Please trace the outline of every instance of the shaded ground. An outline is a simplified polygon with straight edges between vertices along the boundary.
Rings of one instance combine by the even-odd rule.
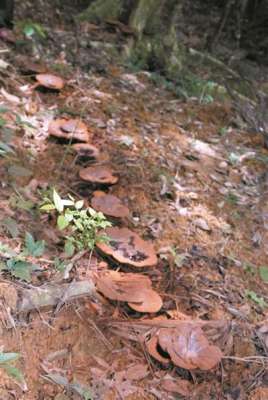
[[[264,226],[267,203],[265,192],[268,153],[260,135],[237,128],[236,117],[228,102],[204,104],[197,98],[186,103],[176,97],[151,75],[143,72],[133,74],[114,62],[114,46],[106,45],[120,38],[119,32],[103,32],[92,26],[83,26],[84,32],[66,32],[65,23],[60,16],[55,29],[49,31],[49,39],[42,44],[28,41],[22,51],[11,46],[4,58],[11,65],[1,71],[2,85],[8,93],[1,91],[4,125],[15,134],[9,139],[17,155],[0,159],[1,189],[1,219],[12,218],[19,232],[12,239],[10,226],[2,226],[1,241],[14,249],[21,247],[25,231],[30,231],[37,239],[45,239],[48,244],[41,271],[33,275],[31,286],[2,272],[1,285],[11,282],[14,287],[38,286],[47,282],[64,282],[62,275],[50,262],[63,253],[54,221],[39,214],[38,207],[44,193],[34,189],[33,178],[42,187],[55,187],[65,196],[68,192],[89,201],[95,188],[81,183],[78,177],[79,168],[68,148],[48,138],[47,125],[56,115],[75,116],[86,122],[92,133],[92,141],[101,151],[100,163],[112,165],[120,177],[119,183],[108,190],[123,200],[131,209],[131,217],[121,222],[154,243],[159,259],[157,267],[146,271],[165,303],[159,315],[180,311],[194,318],[209,320],[226,320],[230,322],[223,350],[226,357],[218,368],[210,372],[189,372],[180,368],[164,367],[150,358],[140,344],[119,338],[109,329],[114,319],[136,319],[142,317],[125,306],[112,304],[102,298],[75,301],[68,305],[63,302],[56,310],[47,310],[11,316],[2,300],[2,322],[0,344],[7,351],[20,353],[22,357],[18,364],[25,375],[27,390],[19,386],[1,371],[0,399],[86,399],[86,392],[80,396],[73,387],[66,388],[55,374],[67,378],[70,383],[79,382],[79,388],[89,387],[93,399],[163,399],[174,398],[172,393],[162,390],[162,380],[166,374],[188,380],[192,386],[186,399],[267,399],[267,342],[258,332],[259,325],[267,318],[267,284],[260,277],[259,268],[267,265],[267,231]],[[29,93],[20,89],[34,82],[31,76],[22,76],[21,67],[22,53],[33,50],[45,54],[43,62],[49,64],[48,69],[64,76],[68,85],[59,93],[36,91]],[[65,281],[83,280],[106,267],[101,256],[95,253],[90,263],[87,256],[79,259]],[[148,372],[137,379],[127,372],[132,365],[148,364]],[[43,377],[49,374],[54,377],[54,384]],[[45,23],[51,22],[47,8]],[[7,305],[11,297],[3,293]],[[7,94],[18,96],[19,102]],[[7,131],[1,133],[2,142]]]

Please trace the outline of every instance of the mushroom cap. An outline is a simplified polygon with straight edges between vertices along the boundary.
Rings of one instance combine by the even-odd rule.
[[[40,86],[43,86],[47,88],[57,90],[61,90],[64,86],[64,81],[62,78],[55,75],[49,74],[37,74],[36,77],[36,79]]]
[[[112,171],[109,167],[105,166],[97,165],[99,166],[93,166],[81,169],[79,173],[80,178],[84,180],[92,183],[107,184],[112,184],[110,185],[117,183],[118,179],[119,178],[114,175],[114,171]]]
[[[114,271],[105,271],[97,280],[96,284],[98,291],[102,293],[106,297],[112,300],[128,302],[128,305],[133,309],[140,312],[158,312],[162,306],[162,298],[152,288],[151,280],[146,276],[140,274],[126,273],[122,273]]]
[[[151,282],[149,278],[145,276],[140,274],[126,273],[122,273],[115,271],[107,271],[99,277],[96,284],[98,291],[102,293],[106,297],[112,300],[130,302],[134,302],[140,304],[143,300],[145,296],[140,293],[145,289],[151,289]]]
[[[97,159],[99,156],[99,149],[93,145],[88,143],[77,143],[72,145],[72,148],[77,152],[78,156],[84,157],[93,158]]]
[[[161,298],[157,292],[151,289],[142,288],[141,290],[140,288],[140,293],[139,297],[143,297],[143,298],[142,302],[128,302],[129,307],[136,311],[140,312],[144,312],[153,313],[158,312],[162,307],[163,303]]]
[[[74,119],[69,120],[65,119],[56,119],[49,124],[48,130],[51,136],[54,136],[59,138],[63,138],[69,140],[69,139],[73,139],[85,142],[87,142],[89,138],[89,133],[86,125],[82,122],[78,120]]]
[[[175,328],[161,328],[158,332],[158,344],[164,351],[168,353],[173,363],[179,367],[191,370],[194,369],[209,370],[215,367],[220,361],[222,357],[222,353],[219,347],[209,344],[208,340],[200,327],[190,322],[180,322],[182,323]]]
[[[111,256],[120,263],[130,265],[138,268],[154,266],[157,264],[157,257],[152,244],[145,241],[141,238],[135,233],[126,228],[111,227],[113,228],[108,228],[104,231],[102,233],[107,235],[109,239],[110,239],[108,243],[103,243],[98,242],[97,247],[106,254]]]
[[[94,192],[94,196],[91,201],[91,204],[93,208],[97,211],[99,211],[106,215],[118,218],[123,218],[129,216],[129,209],[123,204],[119,198],[113,195],[104,193],[105,192]]]
[[[154,335],[147,341],[145,343],[146,348],[148,352],[152,357],[158,361],[163,364],[169,364],[171,360],[168,358],[163,357],[158,350],[158,337],[155,335]]]

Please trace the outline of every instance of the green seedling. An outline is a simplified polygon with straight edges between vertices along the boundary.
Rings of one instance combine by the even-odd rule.
[[[16,353],[7,353],[0,351],[0,368],[1,368],[12,378],[19,382],[24,382],[24,378],[22,372],[12,364],[16,361],[20,358],[20,354]]]
[[[84,201],[82,200],[76,201],[72,196],[68,195],[68,198],[64,199],[60,197],[60,196],[54,188],[52,196],[52,199],[46,198],[40,208],[41,211],[50,212],[57,212],[57,226],[59,230],[65,231],[68,233],[65,237],[65,252],[68,256],[72,256],[76,250],[82,250],[86,249],[93,250],[97,241],[108,240],[103,235],[99,235],[98,231],[111,226],[111,224],[101,212],[97,212],[93,209],[89,207],[84,209]]]
[[[27,232],[25,238],[25,245],[23,249],[20,253],[16,253],[7,246],[0,243],[0,257],[4,258],[6,261],[1,263],[0,268],[2,270],[7,270],[10,274],[16,278],[29,282],[31,282],[31,273],[39,269],[39,265],[35,264],[28,260],[28,256],[37,258],[41,256],[44,252],[45,248],[45,241],[35,241],[32,235]]]
[[[261,266],[259,269],[259,273],[262,280],[266,283],[268,283],[268,267],[266,266]]]
[[[27,38],[31,38],[36,37],[40,39],[46,39],[47,37],[45,30],[41,24],[28,20],[24,21],[21,21],[17,24],[18,28],[22,31]]]
[[[246,291],[246,296],[251,300],[261,307],[262,308],[268,307],[267,306],[268,304],[266,302],[263,297],[259,296],[256,292],[249,290]]]

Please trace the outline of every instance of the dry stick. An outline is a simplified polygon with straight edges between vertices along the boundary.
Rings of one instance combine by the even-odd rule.
[[[247,363],[255,363],[262,364],[264,367],[267,362],[268,364],[268,357],[264,356],[252,356],[241,358],[242,357],[230,356],[223,356],[222,359],[237,361],[239,361]]]

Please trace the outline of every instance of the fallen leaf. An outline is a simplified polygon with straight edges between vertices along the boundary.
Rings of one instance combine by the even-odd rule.
[[[161,388],[169,392],[176,393],[182,396],[188,397],[191,393],[191,385],[189,381],[182,379],[178,378],[174,379],[172,377],[166,376],[161,382]]]
[[[145,378],[149,373],[148,366],[144,364],[136,364],[127,368],[126,372],[125,373],[125,378],[131,381],[132,380],[140,380]]]

